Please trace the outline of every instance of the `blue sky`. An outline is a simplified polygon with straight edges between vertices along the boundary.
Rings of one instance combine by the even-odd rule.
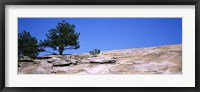
[[[56,25],[63,20],[64,20],[76,26],[75,30],[81,33],[80,37],[79,38],[80,44],[80,48],[76,50],[73,49],[64,51],[64,54],[83,53],[89,52],[90,50],[97,49],[95,48],[102,50],[100,51],[109,50],[119,49],[134,48],[139,48],[157,46],[176,44],[182,44],[182,18],[18,18],[18,33],[20,33],[24,30],[30,32],[32,36],[36,37],[38,41],[46,39],[45,33],[46,35],[50,29],[55,28]],[[51,53],[46,53],[42,52],[44,53],[39,53],[39,57],[46,54],[50,54]],[[53,51],[52,49],[48,48],[45,50]]]

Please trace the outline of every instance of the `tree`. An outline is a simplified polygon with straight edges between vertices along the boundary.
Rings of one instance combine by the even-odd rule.
[[[88,52],[95,57],[98,55],[96,54],[100,54],[100,50],[99,49],[95,49],[91,51]]]
[[[41,49],[40,49],[36,38],[31,36],[30,33],[24,30],[22,33],[18,33],[18,57],[20,55],[29,56],[30,58],[34,58],[39,54],[37,53],[43,50]]]
[[[58,25],[54,28],[50,29],[46,35],[47,39],[43,40],[45,41],[40,41],[40,45],[44,47],[49,47],[53,49],[54,51],[58,51],[60,55],[62,55],[64,50],[72,49],[76,49],[80,48],[79,41],[78,41],[80,33],[75,32],[75,25],[69,23],[64,21],[63,19],[63,21],[58,23]]]

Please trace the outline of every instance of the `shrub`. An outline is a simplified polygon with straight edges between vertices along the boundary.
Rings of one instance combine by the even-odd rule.
[[[95,49],[91,51],[89,51],[90,54],[96,57],[98,53],[99,54],[100,54],[100,50],[99,49]]]

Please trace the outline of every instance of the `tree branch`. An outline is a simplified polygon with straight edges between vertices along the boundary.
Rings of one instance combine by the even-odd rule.
[[[68,47],[64,48],[64,50],[70,49],[74,49],[76,47],[73,46],[69,46],[71,47],[66,48]]]
[[[46,51],[45,49],[44,53],[45,52],[51,53],[57,55],[56,53],[50,51]]]

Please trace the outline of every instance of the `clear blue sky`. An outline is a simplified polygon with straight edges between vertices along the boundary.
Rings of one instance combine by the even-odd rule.
[[[119,49],[134,48],[139,48],[157,46],[175,44],[182,44],[182,18],[18,18],[18,32],[20,33],[24,30],[30,32],[32,36],[36,37],[38,41],[46,39],[46,38],[45,34],[48,33],[49,28],[50,29],[55,28],[55,27],[59,21],[60,23],[63,19],[64,20],[76,26],[75,30],[81,33],[80,37],[79,38],[80,44],[80,48],[76,50],[68,50],[64,51],[64,54],[83,53],[88,52],[96,48],[102,50],[100,51],[109,50]],[[42,52],[44,53],[39,53],[40,57],[42,55],[48,54],[50,53],[46,53]],[[48,48],[46,50],[53,51],[52,49]]]

